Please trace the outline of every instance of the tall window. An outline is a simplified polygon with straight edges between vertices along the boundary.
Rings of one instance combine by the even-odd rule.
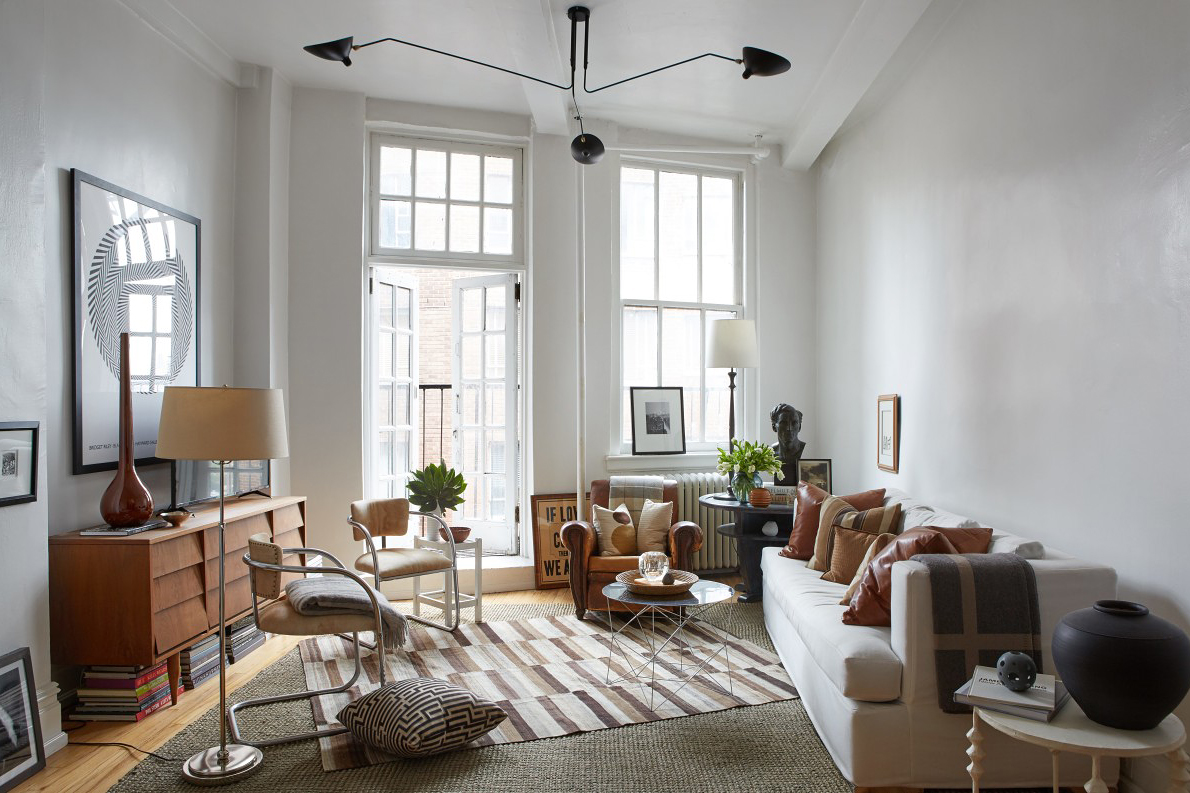
[[[620,191],[621,405],[622,443],[631,443],[630,386],[677,386],[683,388],[687,448],[710,448],[728,437],[728,400],[726,379],[705,368],[705,341],[709,321],[742,315],[739,177],[735,174],[634,163],[621,166]]]

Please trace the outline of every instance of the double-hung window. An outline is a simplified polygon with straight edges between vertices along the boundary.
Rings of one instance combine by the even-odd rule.
[[[705,366],[707,328],[711,321],[742,316],[741,182],[739,173],[662,165],[623,160],[620,171],[619,202],[619,235],[621,450],[631,447],[631,386],[682,387],[683,393],[687,449],[709,449],[728,438],[728,380]]]

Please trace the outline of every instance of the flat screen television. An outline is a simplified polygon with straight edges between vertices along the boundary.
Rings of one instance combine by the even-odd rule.
[[[174,460],[171,465],[171,510],[199,503],[217,500],[219,496],[219,466],[216,461]],[[269,494],[270,480],[270,460],[265,460],[232,461],[226,465],[224,491],[227,499],[252,493]]]

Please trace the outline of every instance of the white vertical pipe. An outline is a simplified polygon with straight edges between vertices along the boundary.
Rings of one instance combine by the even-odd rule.
[[[585,282],[586,268],[585,245],[585,166],[576,162],[577,215],[576,234],[577,240],[576,263],[576,313],[577,317],[576,360],[576,442],[577,458],[576,473],[577,519],[586,520],[584,496],[587,488],[585,458],[586,454],[585,433],[586,412],[585,387],[586,346],[585,341]]]

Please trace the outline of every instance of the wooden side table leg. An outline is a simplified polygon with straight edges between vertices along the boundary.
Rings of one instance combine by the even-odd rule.
[[[180,652],[167,657],[167,668],[171,700],[171,704],[175,705],[177,704],[180,685]]]
[[[1052,793],[1061,793],[1060,788],[1060,770],[1059,751],[1055,749],[1051,749],[1052,767]]]
[[[1170,763],[1170,781],[1167,793],[1190,793],[1190,769],[1188,765],[1190,759],[1184,749],[1180,749],[1173,752],[1168,753],[1167,757]]]
[[[980,719],[977,711],[973,711],[972,728],[967,734],[970,745],[967,754],[972,762],[966,767],[972,781],[971,793],[979,793],[980,787],[980,780],[983,774],[983,766],[982,761],[985,756],[982,746],[984,738],[980,729]]]
[[[1109,789],[1102,777],[1101,766],[1101,756],[1097,754],[1092,755],[1092,778],[1088,781],[1084,787],[1085,793],[1109,793]]]

